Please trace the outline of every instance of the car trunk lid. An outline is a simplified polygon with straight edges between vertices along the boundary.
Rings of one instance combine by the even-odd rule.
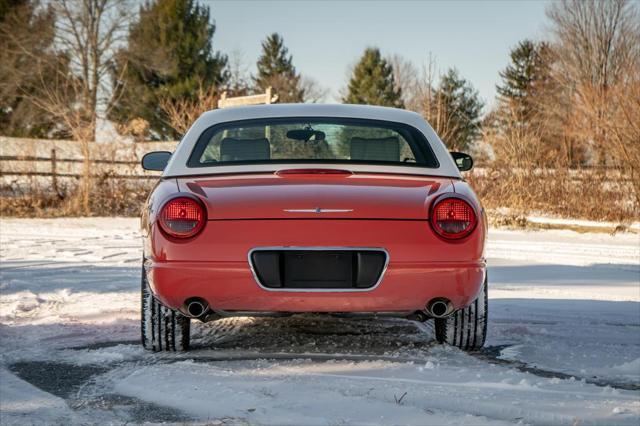
[[[193,177],[178,179],[181,191],[189,192],[199,197],[207,204],[209,220],[238,219],[393,219],[427,220],[429,200],[444,192],[453,192],[451,178],[402,175],[352,173],[346,170],[306,169],[288,169],[272,173]]]

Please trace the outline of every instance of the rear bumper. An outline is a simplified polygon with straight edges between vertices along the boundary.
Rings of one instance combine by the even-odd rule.
[[[269,312],[330,312],[335,313],[414,312],[423,309],[432,298],[448,298],[456,309],[464,307],[475,300],[485,279],[485,263],[483,258],[484,230],[479,226],[466,240],[453,243],[443,241],[433,233],[426,221],[345,220],[315,220],[266,221],[256,220],[232,221],[209,221],[203,232],[190,242],[171,242],[152,224],[145,250],[148,256],[145,265],[151,289],[163,304],[173,309],[183,309],[186,299],[197,297],[205,299],[213,310]],[[289,290],[267,289],[260,286],[251,270],[248,254],[256,247],[363,247],[384,249],[388,254],[388,264],[380,282],[370,289],[344,290]]]
[[[213,309],[229,311],[294,312],[398,312],[422,310],[432,298],[443,297],[450,299],[456,309],[466,306],[474,301],[485,278],[485,266],[483,262],[460,264],[428,264],[395,262],[391,260],[380,284],[372,290],[348,291],[280,291],[261,288],[254,278],[247,261],[231,262],[146,262],[151,289],[162,303],[173,309],[183,309],[184,301],[195,296],[206,300]]]

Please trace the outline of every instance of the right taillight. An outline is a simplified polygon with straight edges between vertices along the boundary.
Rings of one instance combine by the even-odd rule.
[[[448,239],[458,239],[463,238],[470,234],[475,228],[477,221],[476,213],[469,203],[459,198],[446,198],[437,202],[432,210],[431,220],[432,226],[436,232],[441,236]]]
[[[202,204],[194,199],[187,197],[177,197],[167,202],[162,208],[159,215],[159,223],[163,231],[169,235],[176,238],[189,238],[194,236],[200,232],[204,227],[206,222],[206,212]]]

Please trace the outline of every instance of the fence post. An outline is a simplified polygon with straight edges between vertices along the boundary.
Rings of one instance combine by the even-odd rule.
[[[52,185],[53,189],[56,194],[58,194],[57,174],[56,155],[56,150],[52,148],[51,153],[51,165]]]

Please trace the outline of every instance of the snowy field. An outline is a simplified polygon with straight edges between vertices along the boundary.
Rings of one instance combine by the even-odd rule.
[[[319,316],[300,316],[276,319],[242,318],[195,326],[195,350],[186,354],[152,354],[143,351],[138,343],[140,246],[136,219],[1,219],[0,336],[0,424],[123,424],[127,423],[348,425],[355,424],[445,424],[638,425],[640,421],[640,237],[636,234],[580,234],[569,231],[491,231],[488,251],[490,286],[490,316],[488,344],[482,352],[470,354],[435,344],[430,326],[403,320],[350,320]]]

